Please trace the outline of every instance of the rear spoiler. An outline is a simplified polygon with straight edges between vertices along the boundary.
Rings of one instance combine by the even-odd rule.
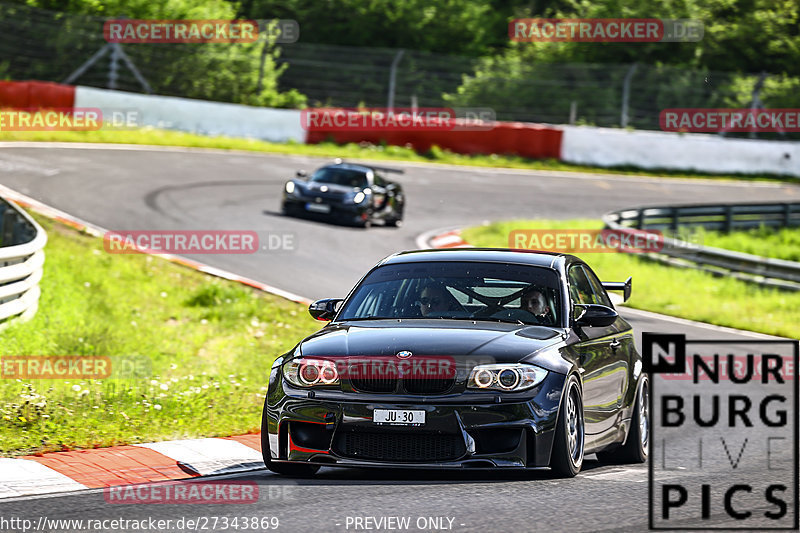
[[[391,173],[403,174],[406,172],[402,169],[400,169],[388,167],[379,167],[368,165],[368,166],[374,170],[386,172]]]
[[[605,290],[623,291],[623,301],[627,301],[630,297],[631,291],[632,277],[630,277],[624,282],[602,282],[602,285]]]
[[[406,172],[402,169],[387,167],[381,167],[370,165],[358,163],[353,163],[375,170],[390,173],[404,174]],[[341,158],[335,158],[334,163],[338,165],[344,163],[344,160]]]

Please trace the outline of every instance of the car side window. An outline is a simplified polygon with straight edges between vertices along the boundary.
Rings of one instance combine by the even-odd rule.
[[[574,304],[591,304],[596,303],[593,291],[584,271],[579,264],[571,267],[568,274],[570,287],[570,293]]]
[[[374,176],[374,185],[382,187],[386,186],[386,182],[385,181],[380,175],[376,174]]]
[[[596,297],[596,302],[602,305],[604,305],[613,309],[614,307],[607,293],[603,287],[600,281],[591,269],[584,265],[583,269],[591,286]]]

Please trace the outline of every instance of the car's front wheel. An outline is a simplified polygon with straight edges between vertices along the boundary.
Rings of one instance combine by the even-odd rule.
[[[550,465],[555,472],[564,477],[574,477],[581,469],[584,457],[584,449],[585,437],[582,395],[577,378],[573,375],[568,378],[565,386],[565,390],[558,418]]]
[[[604,462],[617,464],[644,463],[647,459],[649,448],[649,432],[650,428],[649,405],[649,383],[646,375],[639,386],[630,428],[625,444],[606,452],[597,452],[598,459]]]
[[[308,477],[312,476],[319,470],[320,466],[291,463],[280,463],[272,461],[269,443],[269,436],[267,424],[266,408],[262,416],[262,426],[261,439],[262,455],[266,468],[275,473],[290,477]]]

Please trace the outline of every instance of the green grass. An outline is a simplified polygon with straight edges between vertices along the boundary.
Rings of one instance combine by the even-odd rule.
[[[0,141],[73,142],[134,144],[251,151],[333,158],[360,159],[434,163],[483,167],[551,171],[563,171],[662,177],[769,181],[800,182],[800,178],[763,174],[754,175],[734,174],[717,175],[661,169],[644,170],[628,166],[624,167],[604,168],[569,164],[553,159],[538,160],[506,155],[481,155],[473,156],[457,154],[435,147],[422,155],[407,147],[376,145],[365,143],[352,143],[344,145],[325,143],[310,145],[295,143],[274,143],[258,140],[208,136],[150,128],[142,128],[135,130],[60,131],[29,132],[15,131],[0,131]]]
[[[232,435],[258,431],[271,361],[319,327],[303,306],[236,283],[208,276],[155,257],[136,254],[124,255],[105,253],[102,240],[37,217],[49,235],[39,311],[31,322],[12,325],[0,333],[0,355],[83,355],[126,356],[144,363],[144,371],[132,377],[97,380],[34,380],[0,379],[0,454],[11,455],[76,448],[88,448],[171,439]]]
[[[709,246],[767,257],[792,261],[800,261],[800,227],[774,229],[762,226],[761,228],[745,231],[737,231],[729,233],[713,232],[697,230],[697,242]]]
[[[627,305],[631,307],[704,322],[793,338],[800,338],[800,293],[765,288],[726,277],[717,277],[698,271],[664,266],[631,254],[613,253],[586,253],[577,255],[587,262],[604,281],[623,281],[629,276],[633,276],[632,296]],[[470,244],[483,247],[509,247],[508,236],[512,229],[553,229],[602,228],[601,221],[586,219],[570,220],[517,220],[466,229],[461,236]]]

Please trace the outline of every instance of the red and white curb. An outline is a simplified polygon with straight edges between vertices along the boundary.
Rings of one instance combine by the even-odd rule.
[[[461,230],[453,230],[435,236],[429,240],[430,247],[439,249],[444,248],[467,248],[472,247],[461,238]]]
[[[95,449],[48,453],[37,456],[26,456],[18,458],[0,458],[0,499],[144,483],[159,482],[220,474],[226,474],[264,468],[261,452],[259,433],[232,437],[169,441]]]

